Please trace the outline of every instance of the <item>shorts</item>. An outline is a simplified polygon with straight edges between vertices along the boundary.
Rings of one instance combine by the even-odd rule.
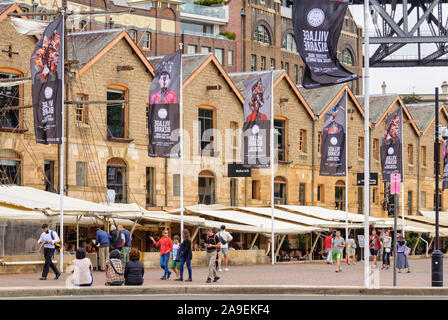
[[[377,256],[378,254],[378,250],[370,249],[370,254],[373,256]]]
[[[171,269],[180,269],[180,262],[173,260],[172,259],[170,266]]]
[[[228,248],[220,248],[220,251],[217,253],[220,254],[228,255]]]
[[[332,259],[335,261],[341,260],[342,258],[342,252],[337,252],[333,251],[332,254]]]

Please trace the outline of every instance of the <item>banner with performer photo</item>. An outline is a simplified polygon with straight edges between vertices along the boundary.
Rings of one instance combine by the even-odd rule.
[[[63,56],[64,52],[63,47],[63,17],[60,17],[49,24],[40,38],[32,55],[30,61],[32,81],[32,99],[36,142],[43,144],[58,144],[62,143],[62,128],[63,88],[63,78],[64,74],[63,65]]]
[[[180,122],[179,106],[181,81],[180,77],[181,73],[181,64],[182,54],[180,50],[176,52],[166,56],[157,64],[154,70],[155,76],[150,87],[149,92],[148,126],[149,136],[148,155],[151,157],[176,158],[180,158],[180,147],[175,148],[179,143],[179,134],[174,134],[178,131]]]
[[[443,154],[442,152],[443,160],[443,167],[442,190],[448,189],[448,141],[444,141],[443,146]]]
[[[293,2],[292,17],[295,39],[298,51],[305,63],[305,68],[303,78],[303,87],[309,89],[338,84],[358,79],[358,75],[354,74],[345,68],[337,59],[338,43],[348,3],[331,0],[302,0]]]
[[[402,108],[400,108],[387,117],[386,122],[386,130],[380,142],[380,150],[383,180],[385,182],[390,182],[390,174],[401,174],[401,180],[403,183],[402,156]]]
[[[347,134],[346,128],[347,104],[346,94],[343,95],[337,104],[324,115],[324,124],[321,139],[321,153],[320,176],[346,176],[346,154],[347,144],[346,140]]]
[[[253,168],[269,168],[270,164],[270,139],[271,117],[271,99],[272,77],[272,72],[266,72],[266,73],[247,79],[244,83],[246,90],[246,96],[244,104],[244,116],[245,120],[243,130],[243,163],[244,167]]]

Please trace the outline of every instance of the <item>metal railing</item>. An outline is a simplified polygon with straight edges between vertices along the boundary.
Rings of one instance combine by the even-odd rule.
[[[193,3],[196,1],[189,0],[185,0],[183,5],[181,5],[181,13],[184,13],[204,16],[216,18],[221,19],[228,19],[227,12],[227,11],[224,6],[205,6]]]

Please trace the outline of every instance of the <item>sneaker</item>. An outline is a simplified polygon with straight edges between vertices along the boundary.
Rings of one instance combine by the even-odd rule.
[[[188,282],[192,282],[192,280],[193,279],[189,278],[184,281]]]
[[[222,269],[218,269],[218,272],[222,272]]]
[[[169,272],[167,276],[167,279],[169,279],[171,274],[171,272]]]
[[[60,277],[62,273],[60,271],[56,276],[55,278],[56,280]]]
[[[167,280],[167,279],[164,275],[161,279],[160,277],[160,280]]]
[[[46,277],[42,277],[40,278],[38,279],[40,280],[46,280]]]
[[[178,277],[180,278],[173,279],[176,281],[183,281],[183,277]]]
[[[215,277],[213,281],[213,282],[217,282],[220,278],[221,277]]]
[[[206,283],[211,283],[211,279],[209,278],[208,277]]]
[[[224,271],[226,271],[226,272],[230,270],[227,268],[225,268]]]

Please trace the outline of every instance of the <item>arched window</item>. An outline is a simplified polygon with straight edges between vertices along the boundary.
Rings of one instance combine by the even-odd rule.
[[[210,171],[204,170],[206,171],[202,171],[199,173],[198,182],[198,203],[201,204],[205,204],[207,205],[214,204],[216,200],[215,197],[215,178],[214,174]]]
[[[267,28],[261,24],[256,28],[254,36],[254,40],[261,43],[268,44],[270,45],[272,43],[271,40],[271,36]]]
[[[278,176],[274,178],[274,203],[277,204],[282,204],[286,205],[287,203],[287,181],[284,177]]]
[[[107,161],[107,180],[108,198],[110,202],[117,203],[127,203],[127,174],[127,165],[122,159],[118,158],[113,158]]]
[[[13,185],[21,185],[21,159],[19,154],[12,150],[4,149],[0,151],[0,184]]]
[[[83,20],[82,19],[79,23],[79,30],[82,31],[86,31],[87,23],[87,21]]]
[[[297,52],[296,43],[293,34],[289,33],[283,38],[282,48],[283,48],[290,51]]]
[[[342,50],[341,57],[341,62],[346,65],[353,66],[354,64],[354,60],[353,55],[349,49],[347,48],[346,48]]]
[[[345,210],[345,182],[341,180],[338,180],[335,185],[335,208],[338,210]]]

